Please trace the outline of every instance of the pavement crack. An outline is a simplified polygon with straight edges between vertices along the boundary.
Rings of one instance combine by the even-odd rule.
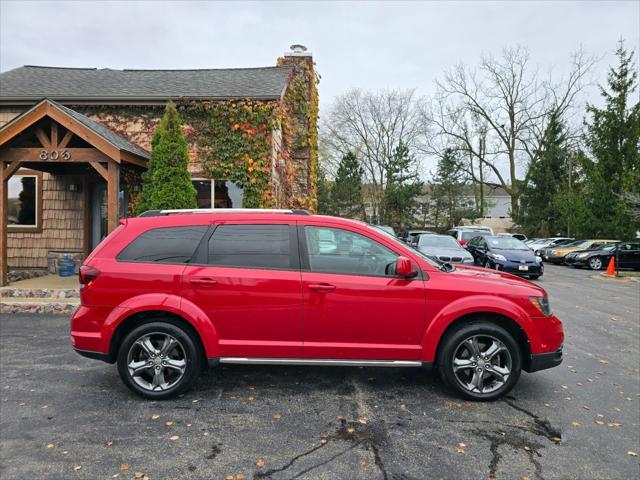
[[[556,428],[552,426],[548,420],[542,419],[537,415],[520,406],[515,403],[515,399],[511,400],[503,397],[502,401],[516,410],[529,416],[533,420],[535,428],[531,429],[530,432],[545,437],[555,443],[557,440],[562,438],[562,432]]]
[[[314,447],[309,450],[298,455],[292,458],[288,463],[281,467],[273,469],[268,470],[264,472],[256,472],[253,477],[255,480],[269,478],[276,473],[282,472],[293,466],[296,461],[315,452],[323,447],[327,444],[321,444]],[[295,476],[291,478],[296,478]]]

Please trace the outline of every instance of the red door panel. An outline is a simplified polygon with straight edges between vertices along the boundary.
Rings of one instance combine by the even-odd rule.
[[[183,279],[184,290],[183,296],[201,308],[214,324],[220,339],[220,356],[253,357],[283,357],[300,358],[302,354],[302,331],[300,271],[270,270],[198,266],[186,266]]]

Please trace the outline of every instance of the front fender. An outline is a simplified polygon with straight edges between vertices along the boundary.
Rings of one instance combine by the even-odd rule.
[[[505,298],[488,295],[474,295],[461,298],[448,304],[437,313],[435,317],[428,325],[422,340],[422,362],[434,362],[438,345],[447,327],[455,320],[465,315],[486,313],[502,315],[516,322],[524,332],[530,342],[532,353],[535,353],[535,346],[540,344],[539,335],[528,314],[517,304]]]
[[[159,294],[145,294],[127,299],[115,308],[103,324],[102,337],[106,341],[110,340],[114,332],[122,322],[134,314],[147,311],[163,311],[174,314],[183,318],[195,329],[203,344],[207,358],[219,357],[219,337],[214,325],[205,313],[193,303],[177,295]],[[103,351],[108,351],[108,345],[105,345]]]

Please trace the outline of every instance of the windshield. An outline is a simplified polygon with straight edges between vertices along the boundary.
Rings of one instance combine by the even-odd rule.
[[[620,244],[603,244],[593,249],[596,250],[600,250],[611,251],[616,249],[616,247]]]
[[[488,237],[486,239],[492,250],[530,250],[522,241],[512,237]]]
[[[407,248],[407,245],[398,238],[394,236],[383,230],[375,228],[374,226],[368,225],[368,227],[376,231],[376,233],[382,233],[386,238],[390,239],[395,243],[403,248]],[[413,252],[426,261],[431,265],[437,268],[441,267],[442,263],[428,257],[419,251],[414,249]]]
[[[461,248],[457,241],[453,238],[449,236],[439,235],[431,235],[428,234],[420,236],[418,244],[421,247],[429,247],[452,248]]]
[[[566,246],[569,247],[586,248],[590,246],[593,243],[590,241],[577,241]]]
[[[461,234],[461,239],[464,240],[469,240],[478,236],[480,236],[483,234],[487,235],[487,231],[462,231]]]

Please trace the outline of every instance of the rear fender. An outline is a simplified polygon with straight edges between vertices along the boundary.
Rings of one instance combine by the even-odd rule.
[[[177,295],[157,294],[145,294],[128,299],[116,308],[103,324],[102,337],[106,343],[103,347],[103,351],[109,351],[108,343],[118,326],[128,318],[137,313],[148,311],[163,311],[174,314],[183,318],[195,329],[203,344],[207,358],[219,357],[219,337],[214,325],[204,312],[193,303]]]
[[[539,335],[531,319],[523,309],[512,301],[500,297],[485,295],[475,295],[459,299],[446,305],[428,325],[422,340],[423,362],[434,362],[437,348],[446,329],[455,320],[466,315],[475,314],[498,314],[516,322],[524,332],[530,343],[532,353],[536,352],[540,343]]]

